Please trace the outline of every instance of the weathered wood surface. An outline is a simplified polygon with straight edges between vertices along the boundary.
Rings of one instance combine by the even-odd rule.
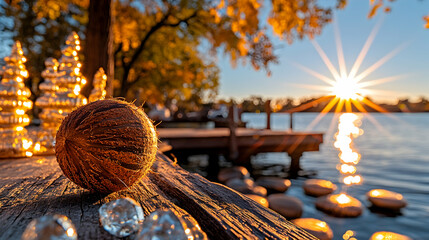
[[[316,239],[309,234],[295,226],[276,213],[263,207],[252,200],[220,184],[213,183],[196,174],[190,173],[175,164],[164,155],[159,153],[150,173],[138,183],[126,190],[108,195],[92,193],[80,188],[68,180],[62,173],[57,164],[54,156],[42,157],[35,157],[27,159],[4,160],[0,162],[0,239],[19,239],[27,224],[33,219],[44,215],[57,213],[66,215],[71,219],[77,228],[79,239],[116,239],[101,228],[98,221],[98,208],[104,203],[125,196],[133,198],[141,204],[145,214],[149,214],[158,208],[171,209],[180,215],[187,217],[191,216],[197,220],[210,239],[284,239],[287,235],[292,239]]]

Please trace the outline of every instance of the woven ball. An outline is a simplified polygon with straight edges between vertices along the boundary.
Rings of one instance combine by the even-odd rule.
[[[63,121],[56,135],[56,158],[63,172],[71,181],[88,190],[100,192],[115,192],[129,187],[143,177],[149,170],[155,159],[157,148],[157,135],[152,122],[140,108],[126,102],[117,100],[100,100],[81,107],[70,113]]]

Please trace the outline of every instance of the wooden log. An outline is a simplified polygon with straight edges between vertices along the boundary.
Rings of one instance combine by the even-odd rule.
[[[159,153],[150,173],[138,183],[134,185],[129,189],[107,195],[92,193],[79,187],[68,180],[62,173],[56,161],[54,156],[0,161],[0,227],[0,239],[19,239],[26,226],[31,220],[47,214],[59,213],[68,216],[76,226],[80,239],[117,239],[103,230],[99,223],[98,216],[98,210],[102,203],[123,197],[131,197],[142,205],[145,216],[157,209],[171,209],[179,215],[196,220],[207,234],[210,239],[283,239],[288,236],[292,239],[317,239],[286,220],[278,214],[258,204],[252,200],[220,184],[210,182],[197,174],[190,173],[178,166],[164,155]]]

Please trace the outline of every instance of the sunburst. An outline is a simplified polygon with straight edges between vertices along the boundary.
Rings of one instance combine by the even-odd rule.
[[[352,67],[350,72],[347,71],[338,25],[334,20],[334,29],[338,60],[339,70],[335,67],[324,51],[316,41],[312,40],[313,45],[328,69],[332,76],[327,76],[317,72],[297,63],[295,65],[316,78],[328,84],[328,86],[304,85],[299,86],[326,91],[326,95],[311,102],[294,109],[291,111],[302,111],[322,102],[329,101],[321,112],[323,114],[331,111],[338,112],[352,112],[353,108],[361,112],[367,112],[366,106],[380,112],[386,113],[388,111],[367,98],[368,95],[381,94],[382,91],[367,88],[377,85],[396,80],[404,76],[394,76],[371,80],[365,80],[368,76],[383,65],[406,46],[403,44],[393,50],[363,71],[358,72],[370,48],[381,25],[382,20],[376,24],[367,39]]]

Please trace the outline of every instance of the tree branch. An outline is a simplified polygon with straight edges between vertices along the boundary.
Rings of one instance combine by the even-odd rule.
[[[127,66],[130,69],[135,62],[138,58],[144,48],[146,43],[152,34],[153,34],[158,30],[164,26],[172,27],[176,27],[180,25],[182,23],[184,23],[188,24],[189,20],[197,16],[197,11],[196,11],[192,14],[186,18],[180,19],[175,23],[166,23],[166,22],[168,18],[171,14],[171,10],[170,8],[160,21],[151,28],[142,40],[139,46],[134,53],[131,59],[131,60]]]
[[[116,56],[122,49],[123,45],[122,41],[118,46],[114,53],[115,58]]]
[[[149,37],[164,25],[165,25],[165,22],[169,16],[170,16],[171,12],[169,9],[167,12],[160,21],[153,26],[151,28],[147,33],[143,39],[141,41],[139,46],[134,53],[130,61],[126,66],[124,64],[124,68],[129,69],[130,69],[135,62],[136,61],[143,50],[147,41],[148,41]]]
[[[195,17],[197,16],[197,11],[194,12],[194,13],[187,17],[183,19],[178,20],[176,23],[173,23],[165,24],[165,26],[172,27],[176,27],[180,25],[182,23],[184,23],[188,25],[189,20],[190,20]]]

